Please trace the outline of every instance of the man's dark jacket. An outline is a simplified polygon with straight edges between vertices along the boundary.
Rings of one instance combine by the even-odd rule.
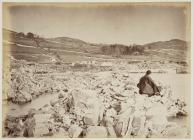
[[[146,74],[146,75],[142,77],[137,85],[137,86],[139,89],[139,93],[142,94],[148,94],[149,96],[153,95],[158,92],[159,92],[159,90],[157,86],[153,81],[150,76]]]

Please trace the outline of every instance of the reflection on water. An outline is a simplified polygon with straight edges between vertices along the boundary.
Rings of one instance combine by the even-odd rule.
[[[186,122],[188,122],[189,117],[181,116],[177,116],[179,117],[169,117],[166,119],[170,122],[174,122],[181,125],[186,125],[185,121]]]
[[[167,119],[169,122],[173,122],[177,124],[182,127],[185,127],[189,130],[191,130],[190,126],[191,128],[191,120],[190,115],[187,116],[183,116],[173,117],[168,117]]]
[[[25,114],[27,113],[29,109],[34,108],[34,109],[38,109],[42,107],[46,104],[50,104],[50,100],[54,99],[58,97],[58,94],[47,94],[40,96],[37,98],[33,99],[33,101],[26,104],[21,105],[10,103],[12,102],[8,102],[6,106],[6,101],[3,102],[6,107],[5,110],[6,111],[8,115],[12,115],[16,116]]]

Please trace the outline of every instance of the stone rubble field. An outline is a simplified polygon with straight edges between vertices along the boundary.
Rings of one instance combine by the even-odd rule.
[[[139,95],[137,86],[138,80],[126,70],[119,69],[118,66],[108,71],[66,71],[61,73],[53,71],[47,67],[41,67],[34,65],[30,66],[23,62],[17,61],[17,68],[11,68],[10,79],[5,79],[5,84],[10,85],[10,89],[7,93],[6,99],[16,104],[24,104],[28,102],[33,102],[34,99],[45,94],[58,94],[57,98],[50,99],[49,103],[38,109],[34,109],[36,113],[36,124],[35,137],[46,137],[48,132],[48,128],[52,127],[53,135],[48,137],[92,138],[104,138],[109,137],[113,138],[118,137],[133,137],[146,138],[159,137],[157,138],[170,137],[185,138],[190,137],[190,131],[187,125],[182,125],[168,120],[168,118],[175,118],[186,117],[190,115],[185,102],[175,97],[169,85],[165,85],[162,81],[156,81],[162,88],[160,95],[149,97],[145,95]],[[17,131],[18,118],[25,118],[25,114],[20,116],[6,116],[4,123],[4,136],[7,137],[18,136],[19,130]],[[15,131],[10,135],[6,134],[9,129]]]

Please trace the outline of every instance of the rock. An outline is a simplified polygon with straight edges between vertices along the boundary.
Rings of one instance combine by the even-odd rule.
[[[68,131],[69,133],[69,137],[72,138],[78,138],[82,131],[82,128],[77,125],[78,124],[74,124],[72,125],[71,125]]]
[[[69,135],[68,137],[69,133],[62,128],[60,127],[57,132],[56,131],[52,137],[55,138],[69,138]]]
[[[44,108],[49,106],[50,105],[46,104],[42,107]]]
[[[58,111],[59,115],[63,116],[66,112],[65,108],[60,107]]]
[[[64,116],[63,114],[63,125],[67,128],[69,128],[71,125],[71,120],[70,116],[65,114]]]
[[[112,107],[117,111],[115,112],[119,112],[121,109],[121,102],[117,102],[112,105]]]
[[[62,92],[58,95],[59,100],[61,98],[66,98],[66,93]]]
[[[85,116],[83,118],[84,123],[87,125],[93,126],[91,125],[96,126],[98,124],[98,120],[94,120],[92,115],[89,116],[89,115]]]
[[[50,104],[52,107],[56,104],[58,103],[58,99],[52,99],[50,102]]]
[[[106,116],[109,117],[115,117],[113,116],[117,115],[117,111],[113,108],[111,108],[106,111]]]
[[[89,126],[86,131],[86,138],[104,138],[108,137],[108,134],[106,128],[101,126]]]
[[[107,126],[106,128],[108,133],[108,137],[115,138],[116,138],[116,134],[114,129],[113,126]]]
[[[122,135],[121,136],[123,124],[124,123],[120,122],[117,121],[114,126],[114,129],[117,137],[121,137]]]
[[[68,92],[68,89],[65,89],[62,91],[67,92]]]
[[[132,113],[133,115],[133,109],[134,111],[133,107],[130,107],[124,106],[117,116],[116,120],[117,120],[115,127],[117,136],[119,137],[122,136],[122,137],[125,136],[128,131],[129,123],[131,119]],[[123,107],[123,104],[122,105]]]
[[[14,137],[18,137],[22,136],[23,122],[22,120],[26,118],[27,117],[22,115],[20,116],[16,116],[18,117],[8,115],[5,120],[4,122],[4,126],[3,130],[4,128],[4,133],[6,137],[9,136]],[[6,130],[6,134],[5,132]]]
[[[152,119],[151,120],[154,126],[155,127],[157,127],[155,128],[160,130],[158,131],[163,131],[161,130],[165,129],[166,125],[168,124],[167,117],[167,112],[166,108],[163,104],[157,103],[156,102],[152,108],[148,110],[148,115],[151,115],[152,117]]]
[[[24,93],[26,94],[23,94],[25,99],[26,99],[27,102],[32,100],[32,96],[28,93]]]
[[[97,125],[99,123],[99,119],[101,115],[101,112],[100,112],[102,104],[100,102],[99,98],[97,96],[96,92],[92,90],[81,90],[80,92],[76,91],[73,91],[72,94],[74,100],[75,108],[79,108],[80,104],[80,103],[84,103],[85,108],[81,108],[84,113],[85,111],[84,116],[84,122],[89,125]]]
[[[176,116],[174,117],[179,116],[187,116],[188,115],[187,110],[188,110],[187,107],[186,103],[178,99],[173,101],[172,102],[169,106],[168,109],[168,115],[171,116]]]

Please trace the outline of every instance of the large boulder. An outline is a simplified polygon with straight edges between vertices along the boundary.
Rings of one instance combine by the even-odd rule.
[[[147,116],[151,116],[150,121],[149,119],[149,123],[151,123],[151,127],[152,127],[151,129],[158,134],[159,134],[166,128],[169,123],[167,119],[167,110],[165,106],[163,104],[159,103],[154,103],[154,106],[149,109],[146,114]]]
[[[78,90],[74,91],[73,90],[72,94],[74,101],[74,105],[75,109],[80,110],[80,112],[83,112],[82,115],[84,118],[84,123],[88,125],[98,125],[99,122],[99,118],[102,119],[101,114],[102,114],[101,111],[103,108],[102,104],[97,96],[96,92],[92,90],[86,90],[76,91]]]

